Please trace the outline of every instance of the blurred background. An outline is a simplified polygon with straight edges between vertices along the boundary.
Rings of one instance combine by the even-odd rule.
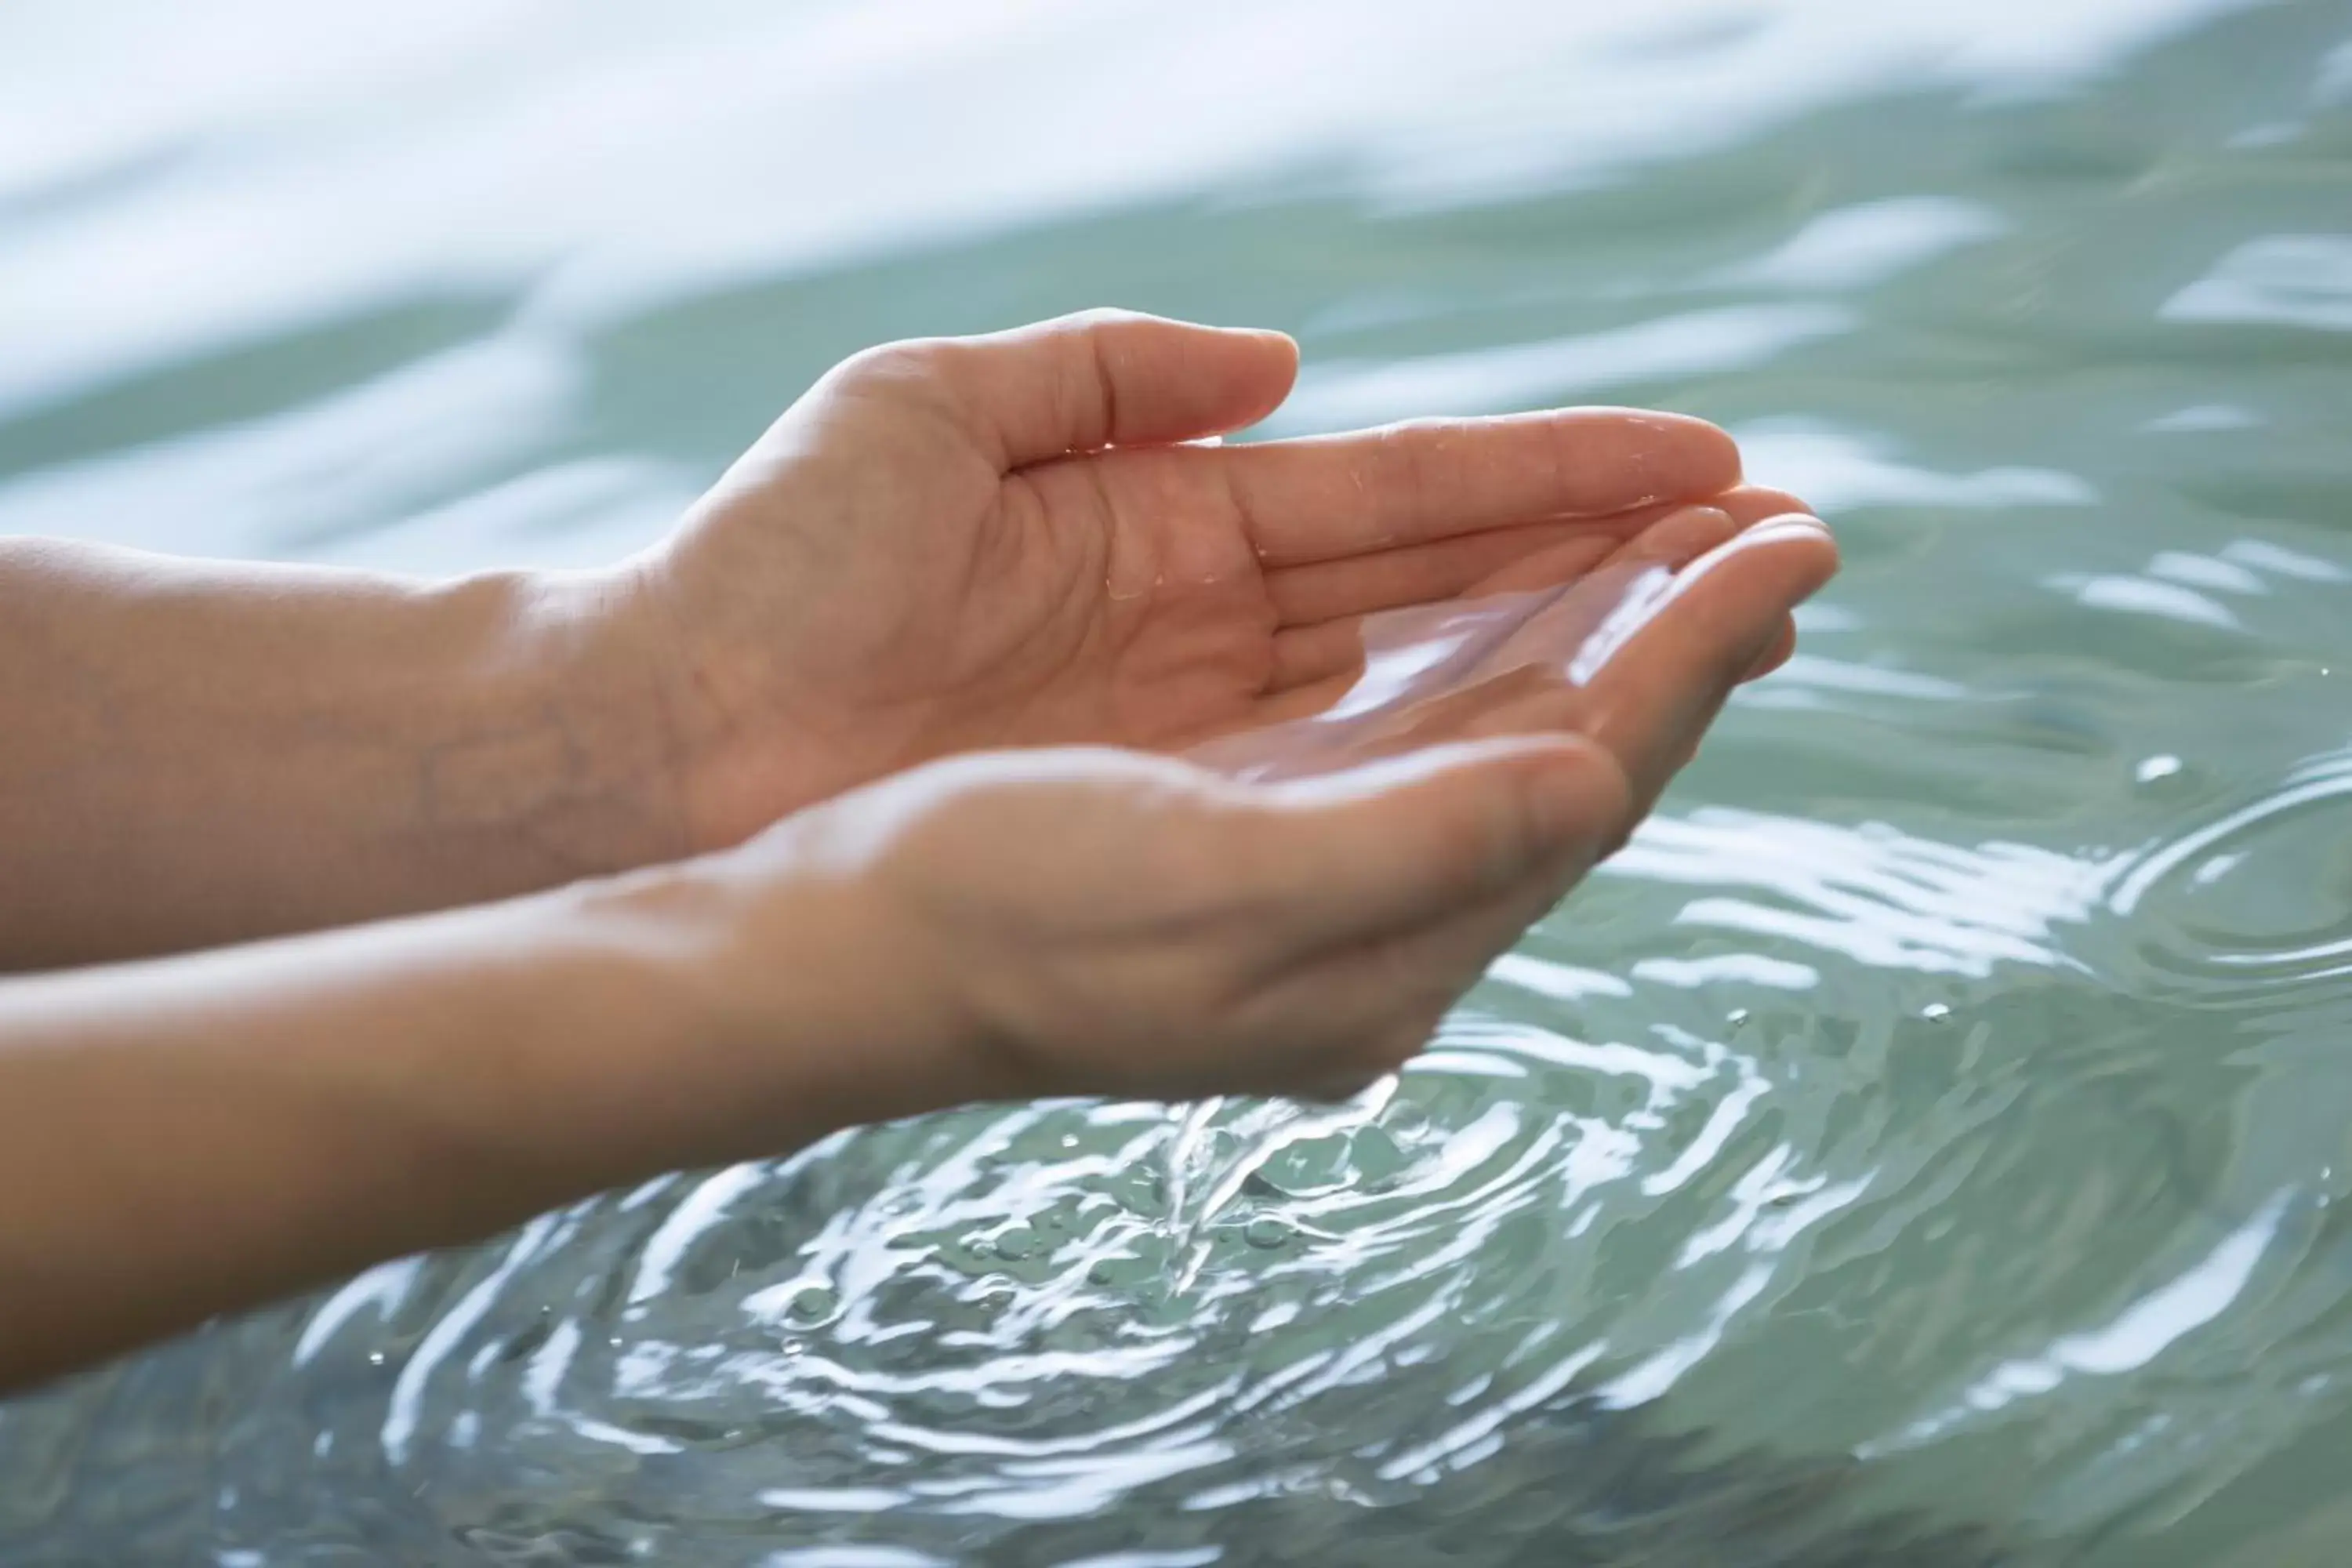
[[[796,0],[421,0],[367,9],[263,0],[23,0],[0,10],[0,531],[425,573],[600,563],[648,542],[819,371],[861,345],[1112,304],[1296,332],[1308,369],[1267,434],[1596,400],[1676,407],[1732,427],[1757,479],[1807,494],[1840,531],[1850,568],[1807,613],[1798,660],[1747,696],[1633,847],[1498,966],[1423,1063],[1352,1108],[1048,1106],[944,1116],[581,1205],[480,1250],[406,1261],[0,1408],[0,1563],[660,1563],[902,1568],[935,1563],[2067,1563],[2315,1568],[2352,1561],[2352,12],[2348,0],[1654,0],[1644,6],[1459,1]]]

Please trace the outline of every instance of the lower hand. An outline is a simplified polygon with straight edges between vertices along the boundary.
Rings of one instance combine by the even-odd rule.
[[[719,1018],[698,1100],[730,1117],[730,1131],[694,1158],[754,1152],[790,1114],[791,1073],[772,1068],[761,1043],[815,1006],[843,1019],[843,1038],[862,1041],[862,1070],[900,1097],[866,1113],[900,1114],[968,1099],[1093,1094],[1181,1099],[1230,1091],[1327,1096],[1351,1091],[1417,1051],[1446,1008],[1596,861],[1613,850],[1692,751],[1726,695],[1775,646],[1789,611],[1834,570],[1835,550],[1817,525],[1759,529],[1685,569],[1663,604],[1572,700],[1570,725],[1520,684],[1513,703],[1465,708],[1458,742],[1424,731],[1419,750],[1322,776],[1270,784],[1244,784],[1174,758],[1099,748],[985,752],[934,763],[797,814],[740,848],[638,880],[681,928]]]

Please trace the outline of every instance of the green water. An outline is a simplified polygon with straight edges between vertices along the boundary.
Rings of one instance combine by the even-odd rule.
[[[1593,399],[1685,408],[1734,428],[1759,479],[1811,495],[1841,532],[1850,568],[1807,615],[1799,660],[1739,701],[1652,826],[1496,969],[1413,1070],[1351,1108],[1042,1106],[858,1132],[785,1163],[677,1177],[187,1340],[0,1410],[0,1563],[1083,1563],[2336,1565],[2352,1555],[2352,4],[1970,0],[1916,14],[1840,0],[1651,5],[411,5],[367,18],[248,0],[193,11],[97,0],[0,13],[0,529],[429,571],[602,560],[646,540],[822,366],[857,345],[1112,302],[1297,332],[1310,370],[1276,431]]]

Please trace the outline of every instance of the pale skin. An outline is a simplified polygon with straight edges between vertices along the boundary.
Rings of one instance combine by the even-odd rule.
[[[411,584],[323,571],[205,564],[38,542],[0,541],[0,966],[28,972],[0,983],[0,1386],[26,1384],[393,1255],[481,1237],[552,1205],[659,1171],[781,1152],[840,1128],[977,1100],[1052,1095],[1345,1094],[1402,1063],[1487,963],[1631,833],[1738,682],[1786,657],[1791,609],[1835,570],[1835,547],[1793,498],[1744,485],[1730,440],[1701,422],[1623,410],[1572,410],[1225,447],[1203,443],[1277,406],[1297,369],[1287,339],[1100,312],[990,337],[894,345],[846,362],[798,402],[656,550],[604,573]],[[1576,577],[1630,558],[1677,570],[1676,593],[1586,687],[1506,671],[1431,712],[1393,754],[1281,785],[1235,783],[1180,757],[1194,742],[1318,710],[1355,678],[1366,615]]]

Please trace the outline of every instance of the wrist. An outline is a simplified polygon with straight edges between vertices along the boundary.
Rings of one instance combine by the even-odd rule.
[[[491,696],[491,711],[472,717],[466,731],[427,750],[422,771],[426,805],[441,826],[503,828],[552,862],[557,879],[611,874],[681,858],[698,847],[686,811],[688,746],[673,721],[662,640],[649,625],[644,599],[627,571],[500,574],[462,581],[442,591],[455,600],[478,598],[497,629],[483,644],[472,685]]]
[[[658,1021],[614,1042],[614,1054],[592,1060],[568,1051],[555,1070],[574,1077],[580,1120],[616,1150],[635,1146],[630,1163],[642,1172],[781,1154],[835,1131],[1017,1093],[967,1037],[941,984],[941,955],[927,952],[865,878],[826,867],[779,868],[779,845],[763,840],[744,850],[708,856],[576,886],[554,896],[565,946],[646,1001],[621,1008]]]

